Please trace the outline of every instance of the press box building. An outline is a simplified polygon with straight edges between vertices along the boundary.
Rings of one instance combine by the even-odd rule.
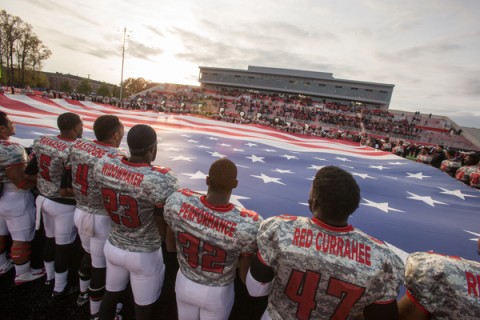
[[[336,102],[344,104],[360,104],[368,107],[386,110],[389,106],[393,92],[394,84],[386,84],[334,78],[332,73],[318,72],[267,67],[249,66],[247,70],[234,69],[200,66],[199,81],[202,87],[217,87],[238,88],[281,93],[296,94],[310,96],[317,100],[327,102]]]

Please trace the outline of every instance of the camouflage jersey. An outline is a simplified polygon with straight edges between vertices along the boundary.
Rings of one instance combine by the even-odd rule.
[[[455,177],[456,179],[461,181],[467,184],[469,184],[470,180],[470,175],[474,172],[480,169],[480,167],[477,163],[477,165],[468,165],[460,167],[456,172]]]
[[[470,186],[477,188],[480,188],[480,168],[470,174]]]
[[[115,154],[119,151],[116,147],[96,141],[92,141],[84,138],[75,141],[70,150],[68,161],[68,165],[71,169],[72,173],[72,185],[77,207],[85,212],[102,215],[107,215],[99,188],[94,176],[93,170],[96,163],[107,154]]]
[[[94,168],[94,175],[97,180],[104,202],[105,209],[112,219],[112,227],[108,239],[112,245],[130,252],[152,252],[161,248],[161,238],[156,224],[154,220],[154,212],[156,208],[163,208],[167,197],[179,188],[177,176],[168,168],[153,166],[143,163],[131,163],[121,156],[106,156],[97,162]]]
[[[456,160],[443,160],[441,163],[440,169],[445,172],[449,173],[453,173],[457,171],[461,166],[461,164],[460,160]]]
[[[41,195],[42,195],[48,198],[60,198],[60,192],[59,194],[62,179],[64,175],[68,156],[71,147],[76,140],[65,139],[58,136],[42,136],[34,140],[33,148],[37,161],[39,172],[37,176],[37,187]]]
[[[263,218],[255,212],[231,205],[219,207],[213,206],[206,201],[206,196],[184,189],[176,192],[167,200],[164,212],[164,218],[174,232],[176,241],[177,252],[180,270],[189,279],[197,283],[210,286],[225,286],[234,281],[239,255],[252,255],[257,251],[256,238],[257,231]]]
[[[432,160],[432,156],[428,154],[419,154],[416,159],[416,162],[421,162],[425,164],[430,164]]]
[[[6,174],[6,170],[10,167],[18,165],[22,165],[26,164],[27,156],[24,147],[17,143],[9,140],[0,140],[0,184],[4,184],[3,191],[9,191],[9,189],[18,189],[11,183]]]
[[[364,307],[376,303],[389,303],[395,301],[403,280],[403,262],[382,242],[349,225],[345,227],[332,227],[315,218],[288,216],[280,216],[267,219],[261,225],[257,236],[258,256],[265,264],[273,269],[275,276],[267,307],[272,319],[348,319],[349,315],[364,311]]]
[[[477,262],[456,257],[452,257],[426,252],[417,252],[409,255],[405,267],[405,285],[408,290],[407,293],[409,297],[429,313],[429,319],[439,320],[444,319],[456,319],[467,320],[480,319],[480,262]]]

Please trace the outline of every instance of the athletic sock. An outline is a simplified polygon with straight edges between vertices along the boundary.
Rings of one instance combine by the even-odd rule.
[[[0,266],[1,266],[6,263],[8,259],[7,258],[6,251],[0,254]]]
[[[95,301],[91,299],[90,300],[90,314],[93,315],[94,315],[99,312],[100,308],[100,307],[102,300],[99,300]]]
[[[54,291],[57,292],[62,292],[66,287],[67,283],[68,271],[66,271],[62,273],[56,273],[55,271],[55,282]]]
[[[55,278],[54,261],[46,262],[46,261],[44,262],[46,274],[47,278],[46,279],[47,281],[51,280]]]
[[[24,274],[30,271],[30,261],[28,261],[20,265],[15,264],[15,269],[17,277],[19,275],[20,275]]]
[[[84,293],[87,292],[90,282],[90,280],[83,280],[81,279],[79,280],[80,292]]]

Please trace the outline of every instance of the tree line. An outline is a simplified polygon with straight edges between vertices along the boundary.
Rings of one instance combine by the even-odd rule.
[[[52,53],[33,31],[32,26],[24,21],[19,17],[8,14],[5,10],[0,10],[0,66],[5,66],[5,72],[1,74],[1,79],[2,83],[12,85],[23,86],[27,85],[40,86],[47,84],[46,77],[38,73],[42,68],[42,63],[50,57]]]
[[[68,93],[75,92],[87,95],[92,94],[92,87],[89,79],[84,79],[73,89],[69,81],[62,81],[58,88],[51,88],[48,80],[45,74],[41,72],[43,63],[52,56],[52,51],[44,44],[34,32],[33,28],[30,24],[23,21],[20,17],[11,15],[4,10],[0,10],[0,83],[7,85],[19,87],[24,87],[28,86],[33,87],[51,89]],[[159,84],[141,78],[129,78],[125,80],[123,84],[124,96],[129,97]],[[118,96],[119,88],[118,86],[103,83],[100,87],[96,88],[95,93],[102,96]]]

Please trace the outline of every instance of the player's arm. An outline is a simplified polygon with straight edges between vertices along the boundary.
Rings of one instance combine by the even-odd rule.
[[[25,168],[24,173],[31,176],[36,176],[39,171],[37,159],[35,152],[34,154],[31,154],[30,159],[28,162],[27,166]]]
[[[252,261],[253,257],[252,255],[240,255],[239,259],[238,260],[238,273],[240,278],[245,285],[246,285],[246,279],[248,271]]]
[[[66,169],[63,176],[62,177],[60,189],[60,195],[63,197],[72,197],[74,196],[72,184],[72,176],[71,169],[69,168],[67,169]]]
[[[429,320],[429,313],[420,305],[412,300],[408,295],[404,295],[400,300],[398,304],[399,314],[399,320]]]
[[[274,278],[274,273],[273,269],[262,262],[257,254],[252,260],[251,264],[246,277],[246,283],[247,289],[249,293],[252,297],[256,297],[268,295],[270,293],[272,286],[272,281]]]
[[[165,237],[167,251],[170,252],[176,252],[176,244],[175,235],[173,231],[170,226],[167,226],[166,233],[166,239]]]
[[[397,301],[395,300],[391,302],[383,304],[371,304],[365,307],[363,311],[363,315],[365,320],[378,320],[389,319],[394,320],[399,319],[399,315]]]
[[[164,211],[163,207],[161,208],[156,207],[154,213],[154,220],[156,224],[157,228],[162,239],[166,239],[166,233],[167,225],[164,219],[163,213]]]
[[[35,181],[32,181],[28,179],[27,175],[24,173],[26,165],[24,163],[20,163],[22,164],[13,165],[6,168],[6,175],[8,179],[20,189],[28,190],[29,189],[33,188],[35,185]]]

